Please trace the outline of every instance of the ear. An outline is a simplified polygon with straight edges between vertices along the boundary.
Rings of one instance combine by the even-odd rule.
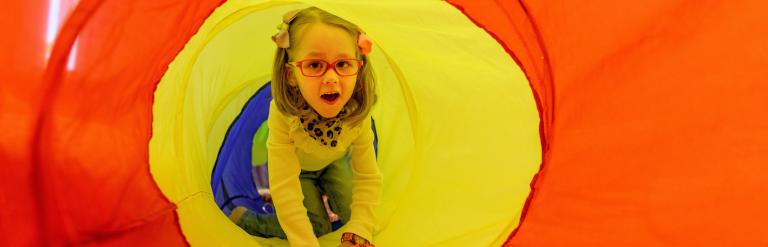
[[[295,77],[293,74],[292,68],[293,67],[286,64],[285,66],[285,70],[284,70],[286,74],[285,77],[286,78],[289,85],[290,86],[296,87],[297,85]]]

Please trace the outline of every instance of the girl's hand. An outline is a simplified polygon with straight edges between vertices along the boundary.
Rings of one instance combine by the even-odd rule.
[[[267,188],[257,188],[257,192],[262,198],[264,202],[268,202],[271,203],[272,201],[270,190]]]
[[[349,232],[344,232],[346,233],[342,234],[342,239],[341,237],[342,243],[338,246],[341,247],[376,247],[368,241],[361,237]]]
[[[355,247],[355,246],[352,242],[348,241],[346,241],[342,242],[339,246],[340,247]]]

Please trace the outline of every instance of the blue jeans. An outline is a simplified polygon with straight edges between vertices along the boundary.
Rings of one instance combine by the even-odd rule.
[[[351,213],[350,207],[352,195],[352,189],[351,185],[352,175],[349,159],[349,154],[344,157],[335,161],[325,168],[318,171],[301,171],[299,178],[304,198],[303,204],[307,210],[308,217],[313,227],[314,232],[317,237],[332,232],[331,222],[327,213],[322,199],[322,195],[326,195],[332,210],[339,216],[342,224],[346,224],[349,220]],[[237,224],[248,233],[255,236],[264,237],[272,237],[287,238],[277,219],[276,214],[258,214],[249,209],[241,217]]]

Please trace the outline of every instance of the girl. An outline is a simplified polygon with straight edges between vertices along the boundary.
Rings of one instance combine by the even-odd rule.
[[[271,187],[271,196],[277,215],[259,215],[241,207],[234,209],[229,218],[252,235],[287,238],[291,246],[319,246],[318,237],[331,231],[331,225],[321,197],[327,195],[331,207],[339,216],[346,229],[342,235],[341,246],[373,246],[370,242],[375,221],[373,207],[378,204],[383,179],[378,169],[373,148],[373,133],[371,129],[370,110],[376,99],[373,72],[367,59],[372,43],[356,25],[315,7],[285,13],[277,35],[272,38],[278,46],[274,66],[272,82],[273,100],[270,105],[268,123],[269,133],[267,142],[269,183]]]

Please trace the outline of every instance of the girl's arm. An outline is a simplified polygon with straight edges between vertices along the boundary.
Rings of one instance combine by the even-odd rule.
[[[295,152],[296,148],[288,135],[289,128],[287,120],[272,102],[270,108],[268,121],[269,133],[267,141],[268,155],[268,167],[269,181],[273,202],[279,222],[287,237],[291,246],[319,246],[319,242],[315,236],[305,208],[303,204],[304,197],[301,188],[299,177],[301,170],[299,162]]]
[[[351,146],[352,150],[351,164],[353,173],[351,214],[351,218],[347,225],[347,231],[362,237],[369,241],[373,238],[372,237],[376,219],[373,209],[379,202],[381,194],[382,180],[382,176],[379,170],[373,146],[374,134],[371,128],[371,121],[368,117],[362,124],[361,134],[354,140]]]

